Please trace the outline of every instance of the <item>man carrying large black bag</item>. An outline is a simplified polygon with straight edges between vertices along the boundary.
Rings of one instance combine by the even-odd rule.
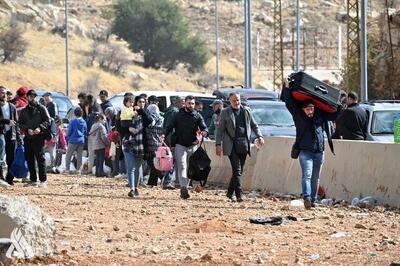
[[[292,150],[292,158],[295,159],[299,158],[302,174],[301,180],[304,203],[305,208],[308,209],[315,206],[314,204],[317,198],[317,194],[319,185],[320,174],[324,158],[324,131],[326,131],[329,139],[331,135],[328,121],[336,119],[336,113],[330,114],[323,112],[315,107],[315,105],[312,100],[307,100],[302,102],[294,100],[292,96],[292,91],[288,88],[285,85],[282,90],[282,97],[285,102],[286,106],[293,116],[296,128],[296,140]]]
[[[188,158],[196,151],[198,142],[197,135],[198,130],[200,130],[203,137],[208,136],[208,129],[201,114],[194,109],[195,105],[195,98],[189,95],[185,99],[185,103],[184,107],[180,109],[178,113],[174,115],[170,123],[165,127],[164,133],[161,137],[162,141],[175,129],[175,163],[176,175],[180,182],[181,191],[180,197],[187,200],[190,196],[188,190],[189,182],[187,170],[188,168]]]
[[[241,105],[240,95],[237,93],[231,93],[229,96],[230,106],[221,111],[219,128],[216,137],[216,152],[217,156],[225,155],[229,157],[232,169],[232,177],[228,188],[227,195],[229,199],[233,200],[233,194],[235,193],[237,202],[243,202],[242,195],[241,179],[243,172],[246,158],[249,153],[250,156],[250,139],[252,130],[256,134],[257,140],[261,146],[264,144],[264,140],[249,108]]]

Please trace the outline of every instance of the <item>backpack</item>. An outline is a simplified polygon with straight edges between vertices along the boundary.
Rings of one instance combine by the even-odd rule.
[[[193,154],[189,159],[188,176],[189,179],[200,182],[200,185],[204,187],[207,181],[209,173],[211,169],[211,161],[206,151],[202,146],[203,142],[203,140],[202,139],[200,146]]]
[[[27,163],[25,159],[24,151],[24,147],[23,145],[19,145],[16,149],[15,158],[11,165],[10,170],[11,175],[15,177],[16,178],[26,178],[28,175],[29,170],[28,169]]]
[[[156,155],[153,160],[154,166],[156,169],[162,172],[168,172],[172,170],[173,168],[173,158],[172,153],[169,147],[165,146],[161,146],[157,149],[156,154]]]

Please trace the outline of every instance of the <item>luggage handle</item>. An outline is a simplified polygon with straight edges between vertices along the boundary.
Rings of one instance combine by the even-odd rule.
[[[318,90],[325,94],[328,94],[328,90],[323,86],[322,85],[318,85],[314,87],[314,90],[318,91],[316,90]]]

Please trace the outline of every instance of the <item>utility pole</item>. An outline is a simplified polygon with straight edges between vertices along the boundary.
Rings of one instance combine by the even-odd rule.
[[[347,0],[347,36],[347,62],[346,71],[347,81],[346,92],[351,90],[359,92],[360,86],[359,87],[360,75],[360,30],[359,7],[359,0]]]
[[[252,54],[251,47],[252,49],[251,40],[251,0],[244,0],[244,4],[245,24],[245,88],[252,88]]]
[[[216,89],[218,90],[220,86],[219,82],[220,82],[219,63],[220,56],[219,41],[219,30],[218,13],[218,9],[217,0],[214,0],[215,10],[215,26],[216,44]]]
[[[69,80],[69,43],[68,24],[68,4],[67,0],[64,0],[65,6],[65,44],[66,62],[66,95],[68,96],[70,95]]]
[[[361,78],[361,100],[363,101],[367,101],[368,99],[368,68],[367,64],[368,60],[367,55],[368,50],[367,37],[367,0],[361,0],[361,20],[360,18],[361,26],[361,43],[360,52],[361,56],[360,60]]]
[[[283,41],[282,18],[282,11],[281,0],[274,0],[274,23],[273,56],[273,82],[274,90],[277,91],[282,88],[283,80]]]

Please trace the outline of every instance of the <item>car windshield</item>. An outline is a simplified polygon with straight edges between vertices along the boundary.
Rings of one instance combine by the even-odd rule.
[[[290,113],[285,106],[275,105],[250,105],[255,121],[260,125],[286,126],[294,126],[294,122],[292,117]]]
[[[111,98],[110,97],[110,101],[113,107],[117,107],[121,109],[122,109],[123,103],[123,99],[125,98],[121,95],[117,95],[115,96]]]
[[[67,113],[69,109],[73,106],[72,103],[64,98],[53,97],[54,102],[56,103],[58,108],[60,112],[63,112]]]
[[[400,110],[394,110],[390,111],[375,111],[373,116],[372,127],[372,134],[393,134],[394,118],[397,114],[400,114]]]

